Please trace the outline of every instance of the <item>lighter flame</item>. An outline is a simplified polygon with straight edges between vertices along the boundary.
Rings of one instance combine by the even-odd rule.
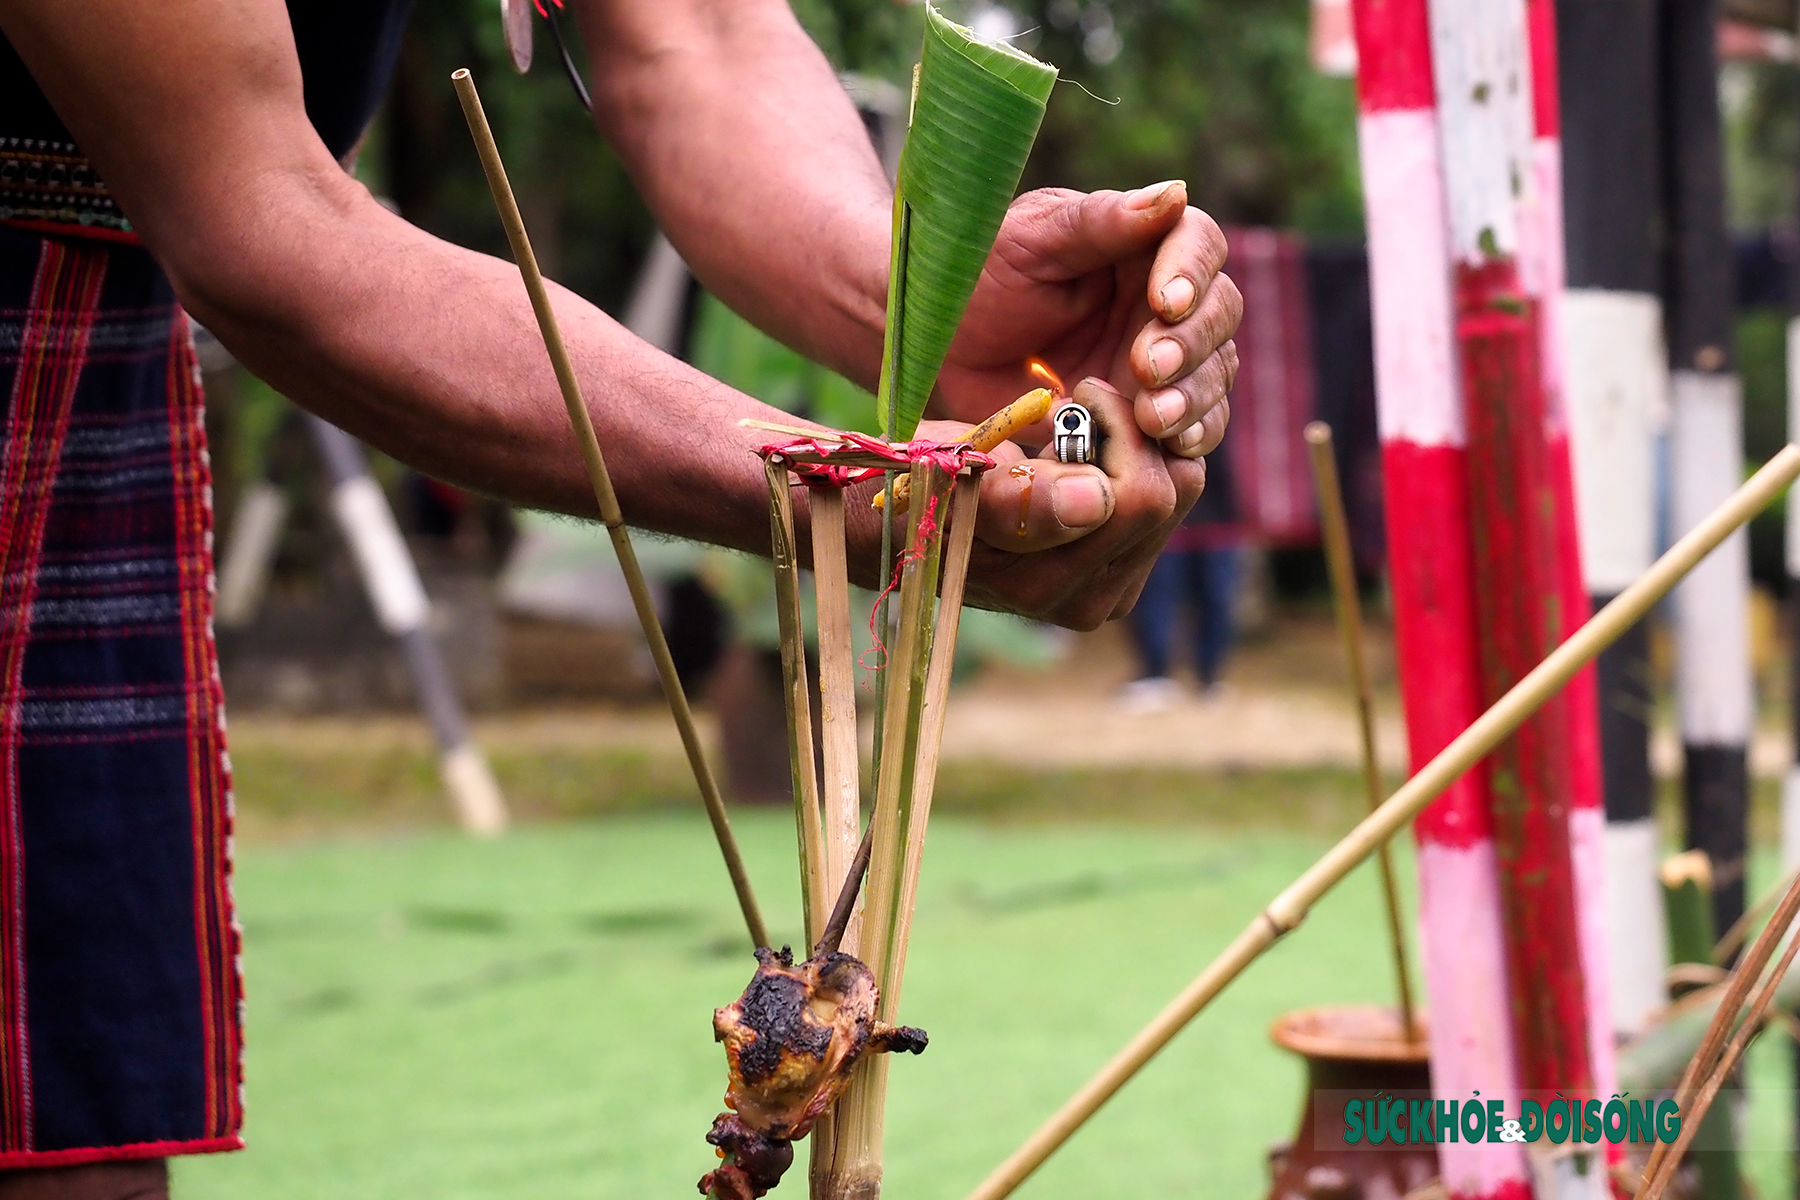
[[[1054,394],[1059,397],[1066,396],[1067,392],[1060,376],[1042,360],[1034,358],[1027,361],[1027,369],[1030,374],[1051,388]]]

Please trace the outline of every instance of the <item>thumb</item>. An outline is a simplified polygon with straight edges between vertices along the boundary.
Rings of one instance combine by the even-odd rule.
[[[1035,275],[1071,279],[1153,251],[1162,238],[1177,225],[1187,206],[1187,184],[1175,179],[1128,192],[1106,191],[1079,193],[1058,189],[1028,193],[1009,215],[1002,239],[1011,241],[1038,265]]]

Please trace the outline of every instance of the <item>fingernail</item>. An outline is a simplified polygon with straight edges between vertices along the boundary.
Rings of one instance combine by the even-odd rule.
[[[1064,529],[1085,529],[1098,525],[1106,518],[1107,500],[1106,489],[1101,479],[1091,473],[1058,478],[1052,489],[1053,514]]]
[[[1163,314],[1166,319],[1176,321],[1186,316],[1194,301],[1196,294],[1195,284],[1185,276],[1178,276],[1162,289],[1161,296]]]
[[[1180,419],[1186,414],[1187,406],[1185,398],[1179,390],[1172,388],[1167,388],[1152,394],[1151,399],[1153,407],[1161,424],[1158,436],[1166,436]]]
[[[1153,207],[1172,189],[1185,186],[1184,182],[1179,180],[1171,180],[1147,186],[1132,193],[1126,198],[1126,207],[1132,209],[1148,209]]]
[[[1163,383],[1173,378],[1183,365],[1185,355],[1180,343],[1171,338],[1161,338],[1151,344],[1148,355],[1156,383]]]

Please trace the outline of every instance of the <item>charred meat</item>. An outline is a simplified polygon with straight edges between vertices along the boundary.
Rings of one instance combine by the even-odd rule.
[[[700,1181],[700,1191],[719,1200],[754,1200],[773,1188],[793,1160],[792,1142],[805,1136],[848,1086],[851,1070],[866,1051],[920,1053],[928,1043],[924,1031],[877,1022],[878,989],[869,968],[850,954],[824,951],[796,966],[787,947],[778,952],[758,947],[756,973],[738,1001],[714,1011],[714,1037],[725,1045],[730,1079],[724,1102],[730,1111],[719,1115],[707,1137],[725,1161]]]

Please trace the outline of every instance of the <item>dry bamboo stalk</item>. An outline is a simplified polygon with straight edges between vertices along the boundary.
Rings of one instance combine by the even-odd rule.
[[[1655,1175],[1647,1167],[1636,1200],[1660,1200],[1689,1148],[1716,1096],[1757,1030],[1800,946],[1800,939],[1790,938],[1778,965],[1769,974],[1746,1012],[1733,1037],[1690,1105],[1677,1101],[1678,1108],[1683,1110],[1682,1130],[1675,1143],[1665,1154]]]
[[[1315,902],[1509,735],[1578,672],[1633,625],[1708,553],[1769,503],[1800,474],[1800,446],[1789,444],[1659,559],[1650,569],[1581,627],[1277,897],[1200,974],[1044,1124],[970,1193],[968,1200],[998,1200],[1009,1195],[1147,1063],[1225,987],[1283,933],[1295,927]]]
[[[906,853],[895,933],[895,966],[882,994],[889,999],[890,1022],[898,1011],[926,833],[933,798],[954,665],[958,631],[979,502],[980,474],[971,472],[958,478],[954,487],[950,523],[944,551],[941,594],[925,694],[906,845]]]
[[[717,785],[662,632],[651,593],[635,555],[598,441],[499,153],[468,69],[454,71],[452,78],[492,194],[527,291],[573,427],[600,513],[620,562],[663,689],[725,862],[750,936],[757,947],[769,945],[769,938]]]
[[[872,824],[872,855],[865,895],[859,956],[869,965],[883,994],[877,1016],[891,1021],[891,1007],[885,995],[894,965],[893,939],[904,858],[904,844],[930,650],[942,532],[941,518],[922,536],[922,518],[942,513],[949,477],[924,460],[911,466],[912,490],[937,501],[912,512],[901,574],[899,619],[885,670],[881,706],[881,741]],[[835,1160],[822,1179],[814,1177],[821,1200],[872,1200],[880,1191],[888,1055],[871,1055],[860,1062],[834,1116]]]
[[[1711,1072],[1733,1027],[1751,987],[1759,977],[1780,940],[1800,912],[1800,875],[1796,875],[1787,888],[1775,912],[1727,980],[1717,1008],[1699,1047],[1685,1069],[1673,1096],[1678,1108],[1687,1108],[1700,1081]],[[1670,1145],[1659,1141],[1652,1149],[1644,1169],[1643,1177],[1646,1182],[1656,1177],[1670,1152]],[[1795,449],[1791,444],[1783,454]]]
[[[811,946],[822,933],[835,891],[827,876],[819,806],[819,788],[814,744],[795,530],[788,467],[771,456],[764,464],[771,502],[771,543],[789,735],[791,776],[794,788],[806,945]]]
[[[860,841],[860,786],[855,688],[855,655],[848,581],[845,533],[845,496],[841,489],[826,486],[809,492],[818,637],[823,769],[822,803],[826,878],[834,888],[846,877]],[[853,954],[859,945],[859,924],[854,916],[843,941]]]
[[[860,794],[854,660],[845,535],[845,496],[839,488],[817,488],[809,496],[818,638],[821,705],[822,787],[824,856],[827,881],[846,881],[859,848]],[[821,1195],[828,1185],[836,1158],[837,1139],[835,1113],[828,1111],[816,1124],[810,1140],[810,1182],[814,1195]],[[851,954],[859,953],[860,917],[853,914],[848,918],[842,944]]]
[[[1362,640],[1362,621],[1346,515],[1333,451],[1331,427],[1323,422],[1311,422],[1303,431],[1309,447],[1339,631],[1349,668],[1359,721],[1363,779],[1369,810],[1379,809],[1383,796],[1376,746],[1373,689]],[[1384,843],[1378,854],[1403,1029],[1408,1042],[1421,1040],[1415,1017],[1405,936],[1390,846]]]

